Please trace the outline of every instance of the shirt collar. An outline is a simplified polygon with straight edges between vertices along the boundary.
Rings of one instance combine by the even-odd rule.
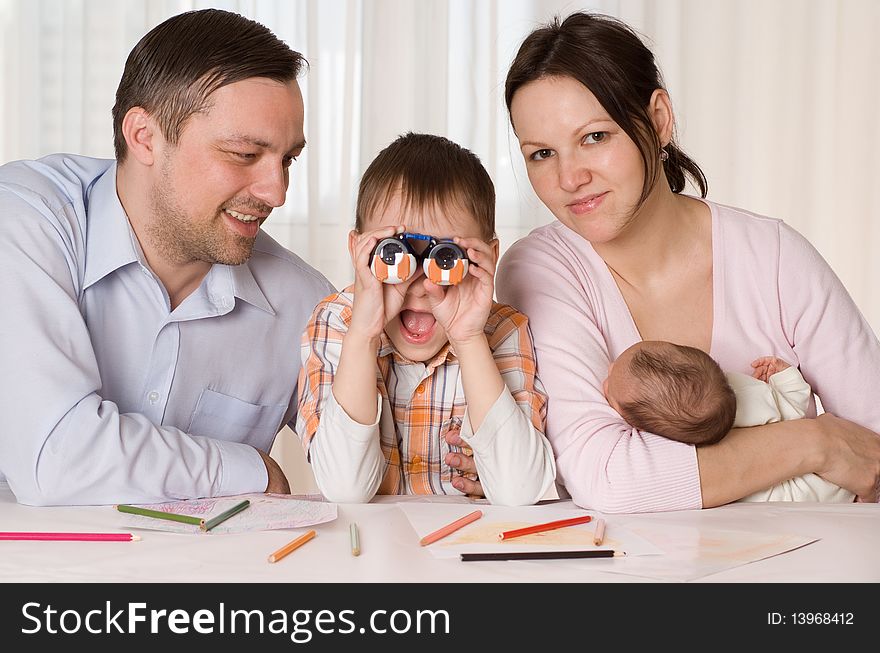
[[[271,315],[275,315],[275,312],[253,275],[251,267],[253,259],[253,253],[251,258],[243,264],[235,266],[225,266],[217,265],[213,267],[224,267],[230,270],[234,296]],[[260,231],[257,237],[257,243],[253,246],[256,253],[259,241],[266,236]]]
[[[135,237],[116,191],[116,164],[114,163],[95,182],[90,193],[88,203],[86,249],[86,257],[84,275],[84,289],[89,287],[114,271],[139,259],[135,245]]]
[[[449,342],[445,343],[439,352],[427,362],[419,362],[410,360],[398,352],[387,335],[384,332],[380,334],[380,346],[378,356],[383,357],[391,355],[396,363],[407,365],[424,365],[428,373],[431,373],[434,369],[450,360],[450,362],[456,359],[454,350]]]
[[[109,274],[131,263],[138,262],[148,268],[136,237],[116,191],[116,176],[117,166],[115,162],[93,185],[89,198],[84,288],[88,288]],[[274,316],[274,310],[256,281],[248,261],[238,266],[214,265],[208,276],[208,284],[213,286],[216,280],[221,286],[226,285],[232,295]],[[208,288],[213,294],[224,294],[222,288]],[[258,236],[258,241],[265,237],[261,232]]]

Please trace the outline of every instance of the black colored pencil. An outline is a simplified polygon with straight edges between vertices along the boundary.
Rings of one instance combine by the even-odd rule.
[[[591,558],[618,557],[625,556],[624,552],[609,550],[585,550],[581,551],[553,551],[519,552],[477,553],[464,553],[460,554],[461,561],[493,561],[516,560],[539,560],[562,559]]]

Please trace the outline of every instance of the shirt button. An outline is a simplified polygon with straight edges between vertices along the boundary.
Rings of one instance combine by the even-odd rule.
[[[160,396],[158,392],[154,391],[151,391],[148,396],[148,399],[151,404],[155,404],[159,399]]]
[[[423,382],[417,386],[416,391],[420,395],[424,393],[425,389],[425,383]]]

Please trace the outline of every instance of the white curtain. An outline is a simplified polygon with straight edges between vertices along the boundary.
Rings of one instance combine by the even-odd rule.
[[[880,72],[880,2],[873,0],[612,0],[577,3],[536,0],[265,0],[214,2],[157,0],[0,0],[0,162],[64,151],[112,157],[110,108],[127,53],[142,35],[165,18],[182,11],[212,6],[236,11],[263,23],[310,60],[310,72],[301,80],[306,100],[306,153],[294,166],[287,205],[274,212],[265,229],[343,287],[352,279],[346,248],[360,173],[380,149],[406,130],[442,133],[477,153],[495,180],[498,196],[497,225],[503,248],[551,217],[531,191],[503,106],[503,77],[521,39],[538,24],[580,8],[620,16],[644,35],[655,52],[676,108],[680,142],[707,172],[711,199],[784,219],[812,241],[837,272],[876,331],[880,331]]]

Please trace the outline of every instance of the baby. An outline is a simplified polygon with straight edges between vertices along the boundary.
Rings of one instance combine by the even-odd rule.
[[[628,348],[611,365],[602,389],[609,403],[632,427],[688,444],[705,445],[719,442],[733,427],[746,427],[805,417],[811,396],[811,389],[797,368],[776,357],[764,357],[752,362],[753,374],[725,373],[709,355],[696,348],[660,341],[641,341]],[[797,501],[852,502],[855,495],[813,474],[807,474],[746,497],[741,501]]]

